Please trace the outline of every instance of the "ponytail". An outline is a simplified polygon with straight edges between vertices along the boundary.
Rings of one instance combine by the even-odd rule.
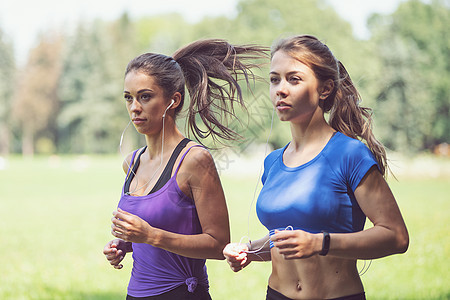
[[[165,97],[169,99],[176,92],[181,93],[181,103],[175,110],[176,117],[183,107],[186,87],[190,97],[187,129],[201,144],[201,139],[211,137],[215,142],[221,139],[226,140],[236,140],[241,136],[230,128],[228,123],[231,118],[236,118],[235,111],[236,103],[245,109],[241,88],[238,81],[244,80],[249,88],[250,79],[257,79],[251,69],[259,66],[254,60],[268,58],[268,48],[252,45],[234,46],[223,40],[217,39],[208,39],[194,42],[176,51],[172,57],[161,54],[145,53],[135,58],[128,64],[125,75],[134,70],[138,70],[154,78],[155,82],[163,89]],[[200,119],[204,126],[198,123]]]
[[[253,61],[268,57],[266,48],[260,46],[250,45],[235,46],[221,39],[209,39],[194,42],[176,51],[173,55],[173,59],[179,64],[184,75],[185,82],[190,98],[188,113],[188,129],[194,136],[198,140],[211,136],[214,142],[219,139],[228,140],[236,140],[241,136],[228,126],[230,118],[236,118],[235,111],[236,103],[245,109],[241,88],[238,81],[244,80],[248,88],[250,80],[256,78],[251,69],[259,66]],[[198,115],[205,128],[198,124]]]
[[[342,63],[339,60],[338,64],[339,76],[336,93],[333,105],[330,111],[329,124],[336,130],[352,138],[364,140],[371,151],[374,155],[379,167],[381,173],[385,176],[388,168],[385,148],[375,137],[372,130],[372,109],[360,106],[361,98],[348,73]]]

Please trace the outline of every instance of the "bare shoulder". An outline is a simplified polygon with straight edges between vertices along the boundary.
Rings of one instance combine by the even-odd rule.
[[[185,166],[190,169],[194,169],[198,171],[203,169],[204,170],[215,168],[214,160],[209,150],[202,146],[196,143],[192,142],[187,147],[196,146],[198,147],[192,147],[186,155],[184,162]]]
[[[209,150],[202,146],[194,142],[190,142],[186,148],[190,149],[186,155],[182,164],[179,172],[189,174],[190,180],[205,180],[206,177],[214,178],[218,177],[218,173],[214,161],[213,157]]]

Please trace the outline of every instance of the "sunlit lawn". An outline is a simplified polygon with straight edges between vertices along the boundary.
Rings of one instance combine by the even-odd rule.
[[[132,261],[128,256],[123,270],[112,269],[103,257],[102,248],[111,237],[109,232],[111,214],[117,203],[124,175],[121,170],[121,158],[116,156],[104,157],[84,157],[38,158],[29,161],[16,157],[9,158],[6,168],[0,170],[0,221],[2,270],[0,274],[0,299],[124,299]],[[390,182],[407,223],[411,238],[410,248],[406,254],[373,261],[368,271],[362,276],[368,299],[450,299],[450,238],[448,233],[450,178],[399,178],[398,182]],[[213,299],[264,299],[271,263],[255,263],[239,273],[233,273],[224,261],[207,261]],[[222,179],[228,202],[231,221],[233,241],[245,240],[247,235],[255,239],[266,233],[255,216],[254,206],[250,209],[258,173],[253,176],[224,175]]]

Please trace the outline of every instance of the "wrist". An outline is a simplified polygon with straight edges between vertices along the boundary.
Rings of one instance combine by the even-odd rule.
[[[162,230],[161,230],[154,228],[152,229],[154,230],[149,230],[147,234],[147,238],[145,243],[151,245],[155,247],[161,248],[161,242],[163,238],[162,236],[163,234]]]
[[[247,250],[245,250],[246,255],[248,260],[250,261],[253,259],[250,257],[253,257],[251,256],[255,254],[252,251],[252,244],[250,240],[250,242],[245,244],[247,248]]]
[[[330,247],[330,242],[331,240],[330,235],[328,232],[324,231],[323,230],[321,235],[322,237],[321,249],[318,255],[325,256],[328,254]]]

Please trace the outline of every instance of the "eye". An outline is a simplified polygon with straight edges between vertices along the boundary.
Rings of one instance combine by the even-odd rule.
[[[296,83],[302,80],[300,77],[296,76],[293,76],[289,78],[289,81],[292,82]]]
[[[279,78],[274,76],[272,77],[270,77],[270,83],[275,84],[279,82]]]
[[[128,102],[132,101],[133,99],[133,97],[132,96],[128,94],[124,94],[124,99]]]
[[[151,96],[150,94],[146,93],[145,93],[140,96],[140,100],[145,101],[146,101],[150,100]]]

